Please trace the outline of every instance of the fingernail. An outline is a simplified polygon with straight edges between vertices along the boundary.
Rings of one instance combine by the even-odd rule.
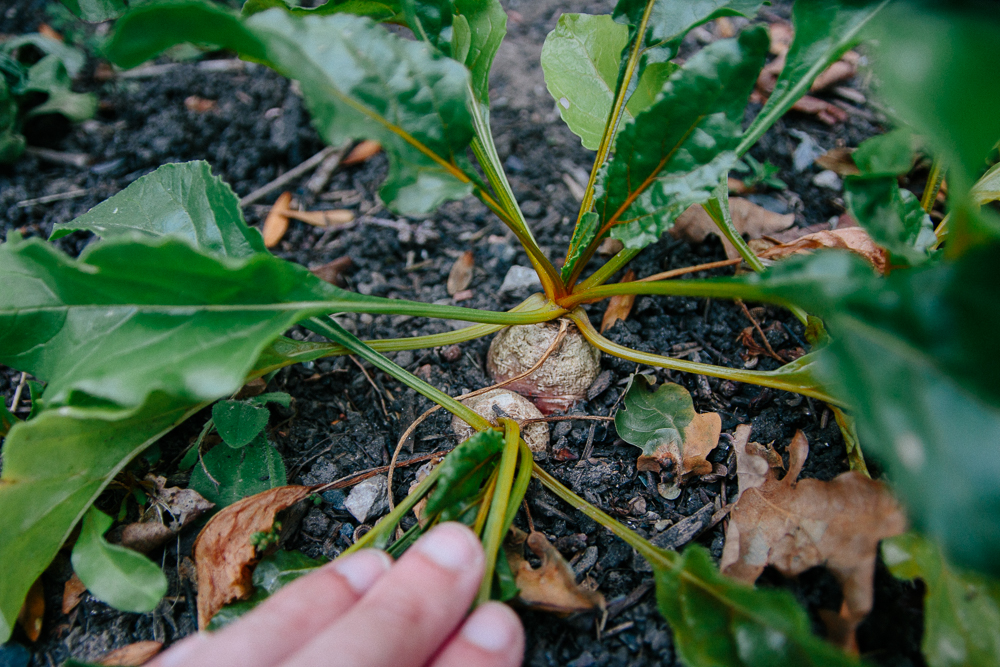
[[[461,632],[462,637],[470,643],[486,651],[493,653],[500,652],[510,647],[515,640],[516,626],[519,622],[514,612],[505,605],[498,603],[486,603],[478,608],[467,620],[463,626]]]
[[[472,531],[463,525],[456,523],[443,523],[436,527],[416,542],[415,548],[435,563],[443,568],[456,571],[466,569],[478,563],[482,558],[482,549],[477,538]]]
[[[197,653],[204,650],[204,644],[208,641],[208,637],[202,633],[198,633],[188,637],[172,646],[165,652],[156,658],[152,664],[158,667],[179,667],[190,663]]]
[[[362,595],[368,591],[380,577],[388,571],[392,564],[392,560],[385,552],[375,549],[363,549],[347,557],[333,561],[329,566],[346,580],[348,584],[358,595]]]

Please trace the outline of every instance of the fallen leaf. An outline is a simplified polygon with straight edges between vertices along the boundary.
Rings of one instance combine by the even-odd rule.
[[[326,282],[342,287],[347,284],[343,274],[352,268],[353,262],[350,256],[345,255],[326,264],[310,269],[310,272]]]
[[[888,265],[888,253],[875,243],[865,229],[858,227],[848,227],[848,228],[816,232],[787,243],[776,245],[758,252],[755,247],[755,253],[763,259],[775,260],[795,254],[806,254],[818,248],[836,248],[848,250],[866,258],[880,274],[884,274]]]
[[[622,241],[607,236],[602,242],[597,251],[599,255],[607,257],[608,256],[613,256],[625,248]]]
[[[139,641],[114,650],[104,656],[97,664],[108,666],[126,667],[143,664],[158,654],[162,647],[162,643],[157,641]]]
[[[734,226],[740,233],[753,239],[784,230],[794,224],[795,214],[777,214],[742,198],[731,198],[730,209]],[[693,205],[679,216],[671,232],[675,238],[683,238],[696,243],[702,243],[709,234],[717,234],[724,246],[727,257],[734,260],[740,256],[733,245],[721,235],[716,224],[701,205]]]
[[[41,579],[37,579],[31,586],[18,616],[18,623],[31,642],[36,642],[40,635],[44,618],[45,607],[44,592]]]
[[[166,543],[178,534],[164,524],[157,521],[131,523],[124,526],[121,532],[121,545],[144,554],[148,554]]]
[[[839,107],[831,103],[813,96],[807,95],[796,101],[791,109],[816,116],[821,121],[828,125],[834,125],[846,121],[849,116],[847,112]]]
[[[49,25],[42,22],[37,28],[37,32],[43,36],[58,42],[64,42],[64,37]]]
[[[724,16],[716,19],[716,33],[719,38],[730,38],[736,35],[736,30],[731,19],[728,17]]]
[[[313,226],[322,228],[341,227],[346,226],[353,222],[355,218],[353,211],[345,209],[334,209],[315,211],[303,211],[292,209],[288,209],[283,212],[286,217],[304,222]]]
[[[378,142],[370,140],[364,140],[357,144],[341,162],[341,165],[347,166],[364,162],[381,151],[381,146]]]
[[[713,467],[706,457],[718,444],[720,437],[722,424],[720,415],[716,413],[701,413],[696,415],[684,432],[682,471],[683,476],[698,476],[712,474]]]
[[[162,520],[164,511],[171,518],[164,523],[175,532],[199,518],[206,512],[215,506],[192,489],[176,487],[166,487],[166,477],[154,475],[147,475],[144,481],[153,487],[149,494],[152,501],[150,508],[143,514],[143,521],[150,521],[155,518]]]
[[[787,576],[795,576],[812,567],[824,565],[833,573],[842,587],[844,598],[837,629],[843,647],[856,650],[854,630],[872,608],[874,571],[879,541],[901,533],[906,529],[906,520],[898,503],[884,484],[853,471],[842,474],[828,482],[813,479],[797,480],[808,454],[808,442],[800,430],[789,445],[789,471],[781,481],[768,469],[764,483],[745,489],[741,478],[741,493],[732,510],[720,567],[724,574],[749,583],[754,582],[768,564]]]
[[[309,496],[311,487],[289,485],[271,489],[243,499],[228,506],[213,517],[205,526],[194,543],[193,554],[197,569],[199,594],[197,600],[199,629],[204,629],[214,614],[226,604],[236,599],[244,599],[253,592],[252,570],[259,558],[251,537],[256,533],[272,530],[276,514]]]
[[[770,54],[778,56],[785,56],[790,47],[794,34],[792,24],[782,21],[777,21],[769,25],[770,49]]]
[[[734,502],[747,490],[761,486],[767,478],[770,468],[766,459],[758,454],[748,451],[747,447],[752,428],[750,424],[743,424],[736,427],[733,437],[733,448],[735,452],[737,466],[736,470],[738,486],[738,492]]]
[[[286,191],[279,196],[272,207],[265,220],[263,227],[263,235],[265,246],[269,248],[275,247],[283,237],[287,231],[289,224],[288,218],[285,214],[291,202],[292,196],[291,192]]]
[[[475,261],[473,251],[466,251],[454,262],[450,270],[446,285],[448,294],[453,296],[469,287],[472,280]]]
[[[848,51],[837,61],[832,64],[817,76],[810,87],[810,92],[815,92],[820,91],[833,85],[853,78],[857,73],[857,66],[860,60],[859,53],[852,51]]]
[[[823,169],[831,170],[841,176],[860,174],[860,171],[852,157],[854,149],[846,147],[837,147],[830,150],[815,160],[815,164]]]
[[[743,181],[730,176],[727,180],[727,185],[730,195],[735,194],[740,195],[749,193],[753,191],[753,188],[747,186]]]
[[[205,113],[214,109],[217,105],[216,100],[207,99],[194,95],[192,95],[185,98],[184,103],[185,107],[190,111],[197,113]]]
[[[528,607],[563,615],[595,609],[605,610],[605,598],[598,592],[585,589],[576,583],[576,575],[558,550],[552,546],[542,533],[535,531],[527,535],[516,528],[512,528],[512,534],[505,542],[505,551],[518,588],[520,601]],[[523,558],[523,545],[526,541],[528,548],[543,561],[538,569],[534,568]]]
[[[86,587],[75,573],[65,582],[61,610],[63,614],[69,614],[81,601],[86,591]]]
[[[633,294],[629,295],[615,295],[610,299],[604,314],[599,332],[603,333],[612,327],[619,319],[623,321],[627,319],[633,306],[636,296]],[[620,282],[625,283],[635,280],[635,271],[629,270],[625,275]]]

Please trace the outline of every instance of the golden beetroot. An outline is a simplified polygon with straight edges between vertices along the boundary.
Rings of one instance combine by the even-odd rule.
[[[507,415],[517,421],[541,418],[542,414],[531,402],[518,394],[503,388],[499,388],[464,400],[464,404],[486,419],[495,423],[498,416]],[[546,459],[549,440],[549,425],[543,422],[530,424],[522,427],[521,436],[533,453],[536,460]],[[456,415],[452,422],[452,427],[460,442],[474,434],[474,429]],[[493,408],[494,404],[503,413],[499,415]]]

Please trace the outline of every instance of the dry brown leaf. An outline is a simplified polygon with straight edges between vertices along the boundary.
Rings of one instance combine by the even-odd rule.
[[[831,170],[841,176],[851,175],[855,175],[861,172],[855,163],[852,156],[855,149],[846,147],[838,147],[830,150],[815,160],[815,164],[823,169]]]
[[[378,142],[370,140],[364,140],[357,144],[341,162],[341,165],[347,166],[364,162],[381,151],[381,146]]]
[[[205,525],[194,544],[193,553],[198,575],[198,629],[204,629],[216,612],[229,602],[249,596],[253,589],[251,578],[253,567],[258,559],[257,549],[250,542],[253,533],[271,531],[277,513],[306,498],[312,492],[310,487],[289,485],[272,489],[243,499],[223,509]]]
[[[214,109],[217,105],[217,101],[200,97],[195,95],[191,95],[184,99],[185,107],[190,111],[197,113],[205,113]]]
[[[736,31],[735,27],[730,17],[723,16],[715,20],[716,28],[716,35],[720,38],[728,39],[736,35]]]
[[[44,22],[37,27],[37,32],[43,36],[59,42],[64,42],[64,37],[49,25]]]
[[[75,573],[65,582],[61,609],[63,614],[69,614],[81,601],[87,589]]]
[[[770,47],[770,51],[772,55],[781,56],[785,55],[790,47],[794,34],[791,24],[783,21],[777,21],[769,25]]]
[[[100,660],[99,664],[107,666],[126,667],[143,664],[158,654],[162,647],[162,643],[157,641],[139,641],[114,650],[107,654]]]
[[[121,545],[144,554],[148,554],[166,543],[178,534],[159,521],[151,521],[149,522],[136,522],[125,525],[121,532]]]
[[[355,217],[352,211],[345,209],[335,209],[315,211],[303,211],[292,209],[286,209],[283,214],[288,218],[295,219],[310,225],[321,228],[340,227],[349,225],[353,222]]]
[[[448,294],[452,296],[466,289],[471,284],[475,263],[473,251],[466,251],[454,262],[450,270],[446,285]]]
[[[829,125],[834,125],[846,121],[849,115],[846,111],[831,103],[821,99],[808,95],[806,95],[795,102],[791,109],[816,116],[818,120]]]
[[[843,589],[844,605],[840,615],[842,646],[853,647],[854,630],[872,608],[874,568],[880,540],[902,533],[906,528],[906,520],[899,505],[885,485],[854,471],[844,473],[828,482],[812,479],[797,481],[808,454],[808,442],[800,430],[789,445],[789,471],[781,481],[771,470],[761,486],[743,489],[732,511],[720,568],[724,574],[749,583],[754,582],[768,564],[788,576],[795,576],[816,565],[824,565],[834,574]]]
[[[345,255],[326,264],[310,269],[310,272],[326,282],[342,287],[347,283],[343,274],[352,268],[353,262],[350,256]]]
[[[742,234],[754,239],[787,229],[794,223],[794,214],[776,214],[743,198],[731,198],[730,209],[734,226]],[[740,256],[733,245],[720,234],[717,226],[701,205],[693,205],[679,216],[671,232],[674,237],[683,238],[696,243],[703,242],[708,235],[713,233],[718,235],[724,246],[727,257],[734,260]]]
[[[629,295],[615,295],[610,299],[604,314],[599,332],[603,333],[612,327],[618,321],[627,319],[635,301],[636,296],[633,294]],[[622,279],[621,283],[632,282],[635,278],[635,271],[629,270]]]
[[[807,253],[820,248],[834,248],[845,249],[860,255],[870,262],[879,273],[884,274],[888,265],[888,253],[873,241],[865,229],[858,227],[848,227],[848,228],[816,232],[787,243],[777,245],[755,253],[761,258],[774,260],[786,257],[790,255]]]
[[[720,437],[722,424],[720,415],[716,413],[701,413],[696,415],[684,432],[684,438],[682,472],[685,476],[698,476],[712,474],[713,467],[706,457],[718,444]]]
[[[837,61],[832,64],[817,76],[810,87],[810,92],[815,92],[820,91],[833,85],[847,80],[853,78],[857,72],[857,66],[860,60],[859,53],[852,51],[848,51]]]
[[[263,227],[263,237],[266,248],[273,248],[279,243],[287,231],[289,224],[289,219],[285,214],[288,209],[291,202],[292,196],[291,192],[286,191],[279,196],[272,207],[265,220]]]
[[[151,521],[155,519],[164,520],[164,512],[170,516],[164,523],[176,532],[185,526],[201,517],[204,513],[213,508],[215,504],[207,500],[194,490],[180,487],[166,487],[166,477],[154,475],[146,475],[144,482],[153,486],[149,494],[153,502],[150,508],[143,514],[142,521]]]
[[[39,638],[43,624],[45,607],[44,592],[41,579],[37,579],[31,586],[18,616],[18,623],[24,631],[30,641],[34,642]]]
[[[536,531],[527,535],[513,527],[512,534],[505,543],[505,549],[519,591],[519,598],[526,606],[563,615],[594,609],[605,610],[605,598],[598,592],[585,589],[577,584],[575,574],[558,550],[550,544],[543,534]],[[523,558],[523,546],[525,542],[534,554],[542,560],[540,567],[535,569]]]
[[[606,237],[599,247],[597,251],[600,256],[613,256],[625,248],[622,241],[610,237]]]
[[[727,180],[727,186],[731,195],[735,194],[737,195],[746,194],[752,192],[754,188],[748,187],[743,181],[730,176]]]

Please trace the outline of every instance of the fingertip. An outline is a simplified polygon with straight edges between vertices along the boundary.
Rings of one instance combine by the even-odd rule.
[[[391,567],[393,562],[390,556],[383,551],[375,549],[364,549],[345,557],[334,560],[326,566],[341,576],[351,589],[359,596],[364,595]]]
[[[507,653],[513,649],[523,645],[523,627],[517,614],[505,604],[494,602],[487,602],[476,609],[463,625],[459,634],[465,641],[489,653]]]
[[[414,544],[416,550],[435,564],[444,569],[452,571],[465,570],[481,566],[484,559],[483,548],[474,532],[465,525],[455,522],[448,522],[437,525]]]

